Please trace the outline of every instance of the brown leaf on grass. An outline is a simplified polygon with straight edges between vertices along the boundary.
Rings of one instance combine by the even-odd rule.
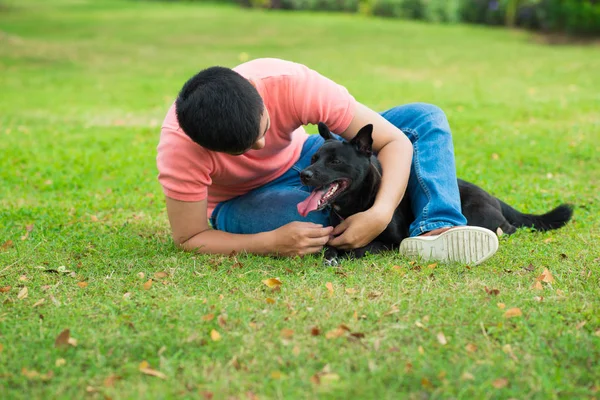
[[[505,304],[503,303],[497,303],[497,305],[499,309],[503,309],[505,308]]]
[[[434,263],[430,264],[426,267],[429,269],[434,269],[436,268],[438,264],[437,263]]]
[[[294,334],[294,330],[285,328],[281,330],[280,334],[282,338],[286,338],[287,339],[292,338]]]
[[[78,282],[77,285],[78,286],[81,288],[86,288],[88,286],[88,282],[81,281],[83,282]]]
[[[12,240],[8,240],[4,242],[0,247],[2,250],[6,250],[14,246],[14,242]]]
[[[519,309],[521,308],[511,308],[507,310],[504,315],[505,318],[511,318],[515,317],[522,316],[522,311]]]
[[[218,316],[217,321],[220,327],[225,328],[225,327],[227,323],[227,316],[224,314],[222,314]]]
[[[144,290],[149,290],[151,287],[153,283],[153,281],[154,280],[150,279],[144,283],[143,286]]]
[[[44,304],[45,300],[45,298],[43,298],[34,303],[32,307],[34,307],[34,308],[39,306],[43,304]]]
[[[166,375],[159,371],[150,368],[149,364],[147,361],[143,361],[139,366],[139,371],[147,375],[156,377],[162,379],[166,379]]]
[[[439,332],[437,335],[437,339],[438,341],[441,345],[445,345],[447,344],[447,340],[443,332]]]
[[[423,347],[422,346],[418,346],[418,351],[422,356],[425,352],[425,351]]]
[[[353,338],[361,339],[365,337],[365,334],[360,332],[353,332],[349,334],[351,335],[349,336],[355,337]]]
[[[33,370],[29,370],[25,368],[22,368],[22,375],[31,380],[35,379],[38,380],[45,381],[49,381],[54,375],[53,371],[50,371],[45,374],[42,374],[37,371]]]
[[[25,275],[21,275],[19,278],[19,281],[27,281],[28,279],[29,278]]]
[[[13,286],[6,286],[4,287],[0,287],[0,293],[5,293],[10,291],[12,287]]]
[[[111,388],[109,387],[114,387],[115,382],[121,380],[122,378],[121,376],[115,375],[113,374],[104,379],[103,383],[104,387]]]
[[[145,274],[144,272],[139,272],[137,275],[140,279],[144,279],[145,278]]]
[[[19,292],[17,296],[18,299],[22,300],[28,297],[28,289],[27,287],[23,287]]]
[[[327,282],[326,285],[325,285],[331,296],[332,295],[334,294],[334,290],[333,285],[331,282]]]
[[[537,278],[538,282],[540,280],[547,283],[552,283],[555,281],[550,271],[546,268],[545,268],[542,274]]]
[[[584,320],[580,322],[576,325],[576,329],[580,330],[584,326],[588,323],[586,322],[588,321]]]
[[[495,380],[492,383],[493,386],[498,389],[501,389],[507,386],[509,382],[507,378],[499,378]]]
[[[168,275],[168,273],[163,271],[159,271],[161,272],[156,272],[154,275],[155,278],[160,279],[166,278]]]
[[[543,242],[547,244],[552,242],[556,239],[552,238],[546,238],[548,239],[544,239]]]
[[[557,288],[556,293],[557,295],[562,296],[564,295],[564,292],[562,290],[558,289]]]
[[[542,297],[538,296],[535,296],[534,299],[539,302],[542,302],[544,298],[542,295]]]
[[[214,314],[210,313],[210,314],[205,315],[201,317],[201,320],[204,321],[212,321],[210,320],[214,319]]]
[[[55,361],[55,365],[56,367],[60,367],[66,364],[66,360],[64,358],[60,358]]]
[[[210,333],[211,339],[214,341],[219,341],[221,340],[221,336],[219,332],[213,329]]]
[[[475,344],[469,343],[465,346],[465,350],[468,352],[472,353],[476,351],[477,350],[477,346]]]
[[[54,346],[58,348],[64,348],[68,347],[69,343],[70,335],[70,329],[67,328],[60,333],[55,340],[55,342]]]
[[[390,310],[384,313],[384,314],[382,315],[387,316],[400,312],[400,311],[396,305],[392,305]]]
[[[527,267],[525,267],[523,268],[530,272],[533,272],[535,270],[535,266],[534,268],[533,264],[530,263]]]
[[[496,296],[499,295],[500,291],[497,289],[488,289],[486,285],[484,288],[487,294],[490,295]]]
[[[347,294],[353,294],[357,293],[357,290],[353,288],[346,288],[345,291]]]
[[[376,291],[372,292],[371,292],[366,296],[370,299],[375,299],[381,296],[382,294],[382,292]]]
[[[543,290],[543,287],[540,281],[539,280],[535,280],[537,281],[533,284],[532,288],[536,290]]]
[[[421,380],[421,383],[422,387],[428,389],[433,388],[433,386],[431,382],[428,378],[423,377]]]
[[[266,298],[265,300],[267,304],[274,304],[277,302],[272,298]]]
[[[99,218],[95,215],[91,215],[90,218],[92,222],[98,222],[99,220]]]
[[[337,328],[329,331],[328,331],[325,336],[328,339],[332,339],[341,337],[345,335],[347,331],[347,330],[340,327]]]
[[[278,278],[270,278],[262,281],[267,287],[272,288],[276,288],[282,285],[282,281]]]

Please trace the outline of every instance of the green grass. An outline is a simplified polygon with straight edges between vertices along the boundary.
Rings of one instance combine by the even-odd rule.
[[[597,398],[600,385],[600,195],[600,50],[591,46],[553,47],[540,44],[527,33],[470,26],[439,26],[345,15],[266,12],[203,4],[79,0],[47,1],[8,1],[0,10],[0,247],[0,267],[0,287],[12,286],[0,295],[0,398],[211,398],[317,398]],[[394,253],[345,263],[339,268],[324,268],[317,257],[286,260],[239,255],[237,259],[199,256],[178,251],[172,243],[154,161],[160,123],[184,80],[208,65],[236,66],[242,52],[251,57],[278,57],[304,63],[346,86],[362,102],[378,110],[413,101],[434,102],[446,111],[453,128],[458,173],[526,212],[544,212],[564,201],[576,204],[574,221],[559,231],[538,234],[524,231],[502,239],[499,254],[482,266],[412,264]],[[54,348],[55,338],[68,327],[78,346]],[[547,267],[556,280],[537,291],[531,286]],[[327,338],[341,323],[363,335]],[[166,379],[144,375],[138,367],[144,359]],[[275,276],[283,282],[279,291],[270,290],[262,281]],[[161,270],[169,274],[145,290],[142,284]],[[523,316],[504,318],[505,310],[518,307]],[[282,337],[282,329],[293,329],[293,337]],[[211,340],[212,329],[220,333],[221,341]],[[113,383],[104,381],[113,374],[122,377]],[[319,326],[320,335],[311,335],[312,326]],[[441,344],[437,334],[444,334],[447,344]],[[25,286],[28,297],[17,298]],[[73,273],[57,272],[61,265]],[[334,285],[331,296],[325,283]]]

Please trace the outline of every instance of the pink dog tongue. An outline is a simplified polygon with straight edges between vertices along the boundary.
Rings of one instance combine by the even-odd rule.
[[[315,190],[310,194],[308,198],[297,205],[298,212],[304,217],[306,217],[308,213],[317,209],[319,201],[325,194],[327,192],[323,189],[320,190]]]

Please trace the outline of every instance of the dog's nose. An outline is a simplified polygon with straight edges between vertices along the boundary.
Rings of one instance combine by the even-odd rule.
[[[300,177],[303,182],[309,181],[313,176],[314,175],[312,171],[308,170],[304,170],[300,173]]]

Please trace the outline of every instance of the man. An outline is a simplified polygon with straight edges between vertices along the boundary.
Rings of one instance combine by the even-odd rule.
[[[468,249],[473,241],[494,233],[474,228],[470,235],[456,235],[452,232],[471,228],[449,229],[466,225],[466,220],[461,212],[450,129],[446,117],[439,108],[426,104],[413,104],[393,108],[380,114],[357,102],[345,88],[304,65],[277,59],[256,59],[233,68],[213,67],[200,72],[186,82],[164,120],[157,155],[158,178],[163,188],[174,241],[184,249],[207,253],[229,254],[231,251],[292,256],[319,252],[326,244],[343,249],[362,247],[379,235],[389,223],[396,208],[407,190],[415,217],[410,229],[411,238],[405,240],[401,248],[421,249],[411,255],[429,255],[433,249],[437,259],[445,260],[451,251]],[[374,204],[369,210],[352,216],[335,227],[329,227],[329,210],[310,213],[304,218],[297,211],[297,205],[309,196],[310,190],[300,183],[299,172],[310,164],[310,158],[324,141],[319,135],[307,135],[301,126],[323,122],[344,139],[349,140],[366,124],[374,124],[373,147],[382,165],[383,179]],[[493,250],[475,264],[493,255]]]

